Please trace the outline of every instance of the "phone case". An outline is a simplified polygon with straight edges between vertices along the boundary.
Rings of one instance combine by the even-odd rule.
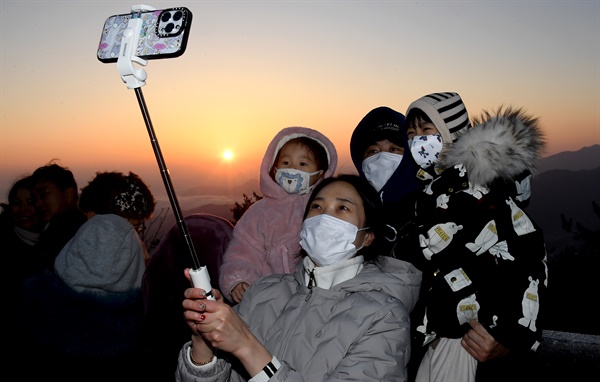
[[[192,19],[192,14],[190,10],[184,7],[179,7],[160,10],[135,12],[127,14],[114,15],[109,17],[104,24],[100,41],[97,52],[97,58],[102,62],[107,63],[116,62],[120,51],[122,38],[129,21],[133,17],[138,17],[142,19],[142,24],[136,52],[136,56],[146,60],[178,57],[185,52]]]

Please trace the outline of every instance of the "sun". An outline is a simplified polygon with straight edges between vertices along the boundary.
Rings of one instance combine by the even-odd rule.
[[[227,161],[231,161],[233,158],[233,152],[230,150],[225,150],[222,155],[223,155],[223,159]]]

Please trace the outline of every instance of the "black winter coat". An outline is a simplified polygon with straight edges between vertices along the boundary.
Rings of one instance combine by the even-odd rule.
[[[469,320],[475,317],[499,343],[514,351],[536,350],[541,340],[543,306],[546,297],[547,281],[546,252],[542,230],[524,211],[530,195],[532,175],[535,170],[535,162],[543,145],[543,139],[536,120],[525,115],[519,110],[508,109],[496,116],[490,116],[471,129],[456,142],[444,150],[438,164],[443,170],[416,199],[416,231],[399,249],[400,258],[411,261],[424,272],[421,306],[427,309],[422,321],[412,323],[418,331],[425,334],[424,343],[437,337],[460,338],[470,329]]]

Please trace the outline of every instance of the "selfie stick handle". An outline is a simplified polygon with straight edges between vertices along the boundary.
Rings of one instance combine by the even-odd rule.
[[[157,140],[140,86],[144,86],[147,75],[145,69],[134,69],[133,61],[145,66],[147,61],[134,55],[143,21],[135,16],[137,10],[142,9],[154,10],[153,8],[141,5],[132,7],[134,16],[129,20],[128,25],[124,33],[117,65],[121,78],[127,85],[128,89],[134,89],[148,132],[159,167],[164,184],[180,231],[186,243],[194,265],[194,269],[189,270],[194,286],[205,291],[207,298],[214,300],[209,274],[206,266],[200,263],[183,217],[161,150]]]

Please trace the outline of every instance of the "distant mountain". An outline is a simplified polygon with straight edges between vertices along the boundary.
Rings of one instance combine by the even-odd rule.
[[[600,204],[600,145],[594,145],[572,152],[563,152],[538,160],[538,174],[533,178],[531,202],[526,210],[543,230],[549,252],[557,252],[566,246],[578,244],[574,239],[572,234],[567,233],[561,226],[561,213],[568,219],[572,219],[574,223],[578,222],[591,229],[600,229],[600,220],[592,211],[592,200]]]
[[[566,232],[561,226],[561,214],[564,214],[566,218],[582,224],[589,229],[600,229],[600,219],[592,211],[592,200],[600,204],[600,167],[590,170],[573,171],[567,170],[548,170],[535,177],[532,184],[532,192],[531,201],[526,210],[536,222],[540,225],[544,232],[548,250],[552,252],[557,251],[569,245],[576,245],[572,235]]]
[[[600,167],[600,145],[592,145],[594,146],[585,147],[577,151],[565,151],[539,160],[537,166],[540,173],[550,170],[573,170],[573,171],[594,169],[595,168]]]
[[[226,188],[222,186],[218,186],[213,184],[197,186],[185,189],[180,196],[214,195],[220,195],[229,196],[241,200],[243,193],[252,195],[252,192],[258,192],[259,186],[257,179],[250,179],[234,186]]]

